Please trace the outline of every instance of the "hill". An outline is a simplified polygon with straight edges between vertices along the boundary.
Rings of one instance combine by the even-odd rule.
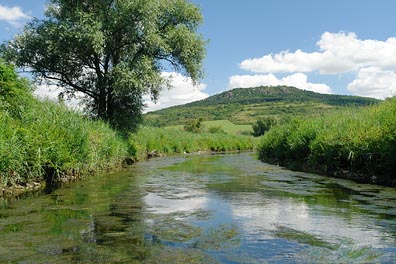
[[[159,126],[165,126],[185,124],[187,120],[195,118],[203,118],[208,121],[213,120],[229,120],[236,124],[253,124],[257,119],[270,116],[277,118],[283,118],[291,116],[301,116],[318,115],[346,107],[365,106],[378,103],[377,99],[354,96],[327,94],[322,94],[287,86],[272,86],[270,87],[242,88],[238,88],[214,95],[203,100],[159,110],[145,114],[144,118],[146,125]]]

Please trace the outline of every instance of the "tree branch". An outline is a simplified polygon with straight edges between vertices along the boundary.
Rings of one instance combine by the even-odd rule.
[[[60,78],[58,77],[48,75],[45,71],[40,71],[40,75],[41,74],[46,78],[52,80],[58,81],[69,86],[70,86],[76,90],[85,94],[95,99],[96,99],[100,96],[98,94],[94,92],[83,88],[77,85],[70,81],[67,77],[62,74],[58,73],[56,73],[62,76]]]

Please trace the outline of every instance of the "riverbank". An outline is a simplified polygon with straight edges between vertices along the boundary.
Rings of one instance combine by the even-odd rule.
[[[75,181],[92,174],[119,170],[124,165],[155,156],[190,153],[201,151],[233,151],[252,150],[256,145],[257,141],[252,137],[213,133],[196,133],[158,128],[141,127],[138,131],[127,137],[121,135],[106,123],[99,120],[92,120],[75,111],[71,110],[61,103],[57,103],[49,100],[40,101],[31,94],[34,88],[29,81],[18,76],[13,67],[0,61],[0,196],[19,195],[25,192],[33,192],[51,188],[63,182]]]
[[[81,160],[73,157],[74,163],[63,164],[59,156],[54,156],[51,163],[36,163],[34,167],[30,167],[28,162],[23,162],[23,159],[28,159],[36,153],[25,152],[20,154],[20,163],[25,165],[19,171],[15,160],[14,167],[2,168],[0,196],[18,196],[25,193],[38,192],[55,188],[65,183],[79,180],[84,177],[97,173],[116,171],[133,163],[151,158],[174,155],[196,154],[214,152],[234,152],[254,150],[258,142],[256,138],[245,136],[238,136],[225,134],[195,133],[151,127],[143,127],[126,139],[119,136],[105,124],[101,123],[105,131],[97,131],[88,126],[85,130],[90,131],[83,140],[88,142],[89,147],[85,157],[80,156]],[[52,138],[53,152],[55,147],[63,147],[65,138]],[[49,141],[38,141],[36,137],[37,148],[30,148],[39,150]],[[21,138],[14,138],[11,142],[21,143]],[[46,160],[45,153],[41,153],[41,160]],[[43,102],[57,108],[56,104],[49,102]],[[7,175],[4,171],[13,171],[12,175]],[[72,155],[78,151],[75,150],[67,153]],[[62,109],[70,114],[73,115],[70,110]],[[76,121],[83,120],[83,117],[78,117]],[[84,145],[75,144],[76,148]],[[49,130],[59,129],[56,126]],[[97,123],[90,121],[91,125]],[[53,120],[51,117],[45,120]],[[24,131],[30,131],[23,127]]]
[[[31,95],[34,88],[29,81],[18,76],[13,67],[0,61],[0,196],[41,189],[65,178],[73,179],[107,169],[118,168],[124,158],[128,155],[127,146],[122,138],[104,122],[90,120],[61,104],[49,101],[40,101]]]
[[[296,170],[313,172],[328,176],[351,179],[360,182],[378,184],[390,186],[396,186],[396,178],[394,173],[396,169],[396,99],[389,99],[381,103],[365,108],[353,108],[329,115],[306,119],[301,118],[291,120],[291,122],[273,127],[269,132],[265,134],[258,148],[258,152],[260,160],[277,164]]]

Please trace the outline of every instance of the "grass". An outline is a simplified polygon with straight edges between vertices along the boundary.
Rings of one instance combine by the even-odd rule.
[[[237,125],[228,120],[216,120],[212,121],[203,121],[202,123],[204,127],[207,130],[211,128],[218,127],[220,127],[225,133],[233,135],[246,135],[251,133],[252,131],[252,125]],[[165,129],[170,129],[183,130],[184,126],[182,125],[177,125],[173,126],[169,126]]]
[[[208,128],[213,127],[220,127],[224,130],[223,131],[229,134],[236,135],[244,135],[248,134],[252,132],[252,126],[250,125],[237,125],[228,120],[216,120],[214,121],[205,121],[204,120],[203,125]]]
[[[127,154],[127,146],[119,136],[107,124],[100,122],[95,122],[85,119],[80,115],[52,102],[36,102],[19,118],[13,118],[5,111],[0,112],[0,186],[6,187],[18,184],[23,185],[32,181],[54,180],[70,175],[79,176],[106,168],[119,166],[123,159]]]
[[[250,136],[236,135],[232,135],[221,133],[196,133],[186,132],[179,129],[169,128],[167,129],[151,127],[143,127],[136,133],[131,135],[129,141],[132,151],[131,151],[137,160],[145,159],[151,153],[155,153],[155,155],[164,155],[190,153],[201,151],[219,151],[223,152],[228,151],[233,151],[252,150],[256,147],[258,142],[257,139]]]
[[[259,147],[259,156],[261,160],[274,162],[300,169],[306,169],[332,175],[352,178],[360,181],[392,185],[396,185],[396,178],[394,174],[396,167],[396,99],[389,99],[378,105],[362,108],[352,108],[335,113],[314,118],[296,118],[285,124],[276,126],[264,135]]]
[[[119,166],[127,154],[128,147],[125,141],[105,123],[98,121],[92,121],[85,118],[81,115],[68,109],[63,105],[48,101],[39,101],[31,95],[32,87],[29,82],[22,78],[18,77],[12,67],[0,62],[0,189],[18,185],[25,186],[30,182],[56,181],[64,177],[78,177],[110,167],[114,168]]]

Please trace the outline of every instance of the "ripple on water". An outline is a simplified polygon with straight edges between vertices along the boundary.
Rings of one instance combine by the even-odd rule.
[[[8,243],[0,243],[0,262],[25,263],[120,263],[349,263],[393,262],[396,257],[396,189],[350,182],[345,180],[328,178],[317,175],[291,171],[261,162],[249,153],[228,155],[210,155],[163,158],[135,164],[127,171],[114,174],[93,176],[55,191],[51,194],[16,200],[3,200],[0,212],[0,239]]]

